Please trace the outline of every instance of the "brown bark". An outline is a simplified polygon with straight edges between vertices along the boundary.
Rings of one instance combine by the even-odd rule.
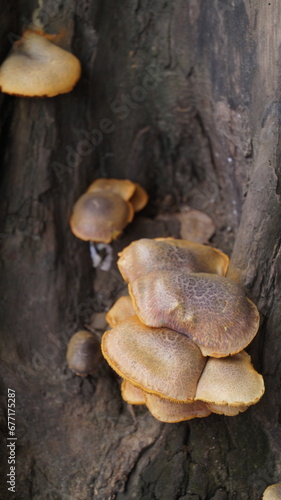
[[[42,6],[46,31],[56,32],[65,27],[68,35],[62,43],[79,57],[83,66],[82,79],[72,93],[50,99],[25,99],[1,95],[1,277],[1,405],[3,409],[0,428],[3,434],[1,498],[7,498],[7,387],[16,390],[16,465],[17,499],[78,499],[241,500],[259,500],[267,485],[281,480],[280,383],[281,378],[280,311],[280,102],[280,29],[281,7],[278,1],[244,0],[206,2],[202,0],[154,1],[102,1],[47,0]],[[96,375],[82,380],[68,372],[65,359],[66,342],[75,330],[97,320],[125,287],[115,266],[107,273],[92,268],[87,245],[71,235],[68,221],[73,203],[91,181],[100,176],[127,178],[140,182],[149,192],[151,203],[113,246],[115,254],[135,238],[178,235],[178,227],[171,216],[184,202],[211,215],[217,227],[212,243],[232,255],[231,275],[239,278],[260,309],[262,320],[261,330],[249,349],[256,367],[265,377],[266,393],[259,404],[236,417],[213,416],[179,424],[160,424],[142,406],[133,413],[120,399],[118,379],[104,361]],[[22,1],[17,12],[2,0],[3,14],[0,24],[3,60],[7,52],[11,33],[18,34],[36,6],[31,0]],[[98,145],[90,151],[83,142],[94,129]],[[169,219],[155,217],[162,213],[171,215]]]

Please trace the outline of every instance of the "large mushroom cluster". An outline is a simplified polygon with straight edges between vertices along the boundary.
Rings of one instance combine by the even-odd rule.
[[[258,332],[259,314],[257,308],[246,296],[241,286],[225,277],[229,262],[228,257],[220,251],[208,246],[171,238],[140,239],[127,247],[119,254],[118,267],[124,279],[128,284],[129,296],[120,298],[107,315],[107,320],[112,328],[104,333],[102,340],[102,351],[106,360],[123,380],[121,390],[123,399],[132,404],[145,404],[153,416],[163,422],[176,422],[207,416],[212,412],[232,416],[244,411],[250,406],[258,402],[264,391],[263,377],[256,372],[251,363],[251,358],[244,350]]]
[[[96,180],[89,186],[87,190],[77,201],[74,206],[70,222],[71,229],[75,236],[85,241],[109,243],[120,235],[125,227],[132,221],[135,213],[145,207],[148,201],[148,196],[145,190],[138,184],[126,179],[121,180],[117,179],[105,179],[101,178]]]

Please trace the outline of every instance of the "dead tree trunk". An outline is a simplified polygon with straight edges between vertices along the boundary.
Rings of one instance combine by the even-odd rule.
[[[92,0],[42,0],[41,13],[46,30],[57,32],[66,27],[67,37],[65,45],[79,57],[83,66],[83,77],[72,93],[50,99],[26,99],[1,95],[1,261],[1,397],[2,465],[0,498],[11,498],[7,489],[7,388],[16,390],[16,499],[176,500],[259,500],[267,485],[281,480],[281,436],[280,421],[281,349],[280,158],[280,90],[281,4],[276,0],[218,0],[136,1]],[[216,415],[182,424],[160,424],[144,408],[136,409],[135,419],[120,397],[117,377],[104,362],[97,375],[82,381],[67,370],[65,359],[66,342],[76,329],[89,323],[90,316],[96,329],[101,316],[124,286],[115,267],[108,273],[92,269],[87,245],[71,235],[68,221],[73,203],[91,180],[100,176],[127,178],[140,182],[150,193],[150,204],[113,246],[115,253],[132,240],[145,236],[177,235],[178,228],[155,216],[160,213],[173,214],[184,202],[211,215],[217,227],[212,243],[232,255],[231,273],[237,273],[262,314],[262,328],[249,349],[256,367],[265,376],[266,392],[261,402],[244,413],[232,418]],[[2,61],[12,41],[32,17],[33,9],[39,7],[31,0],[22,1],[17,8],[2,0],[0,28]],[[90,133],[97,143],[91,149],[85,141]]]

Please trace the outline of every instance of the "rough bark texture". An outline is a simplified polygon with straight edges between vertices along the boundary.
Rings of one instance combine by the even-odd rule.
[[[259,500],[267,485],[281,480],[281,412],[280,395],[281,375],[280,294],[281,288],[280,219],[280,78],[281,6],[278,0],[214,0],[140,1],[88,0],[44,0],[41,7],[45,29],[53,33],[67,28],[62,43],[79,57],[83,66],[83,77],[72,93],[50,99],[25,99],[1,95],[1,261],[1,396],[2,466],[0,498],[32,499],[161,500]],[[266,392],[260,404],[235,417],[212,416],[180,424],[163,424],[152,418],[144,408],[137,408],[134,414],[120,399],[118,379],[104,361],[96,375],[82,380],[68,372],[65,360],[66,343],[76,328],[87,325],[102,332],[101,315],[125,288],[115,266],[108,272],[92,269],[87,245],[71,235],[68,221],[73,203],[92,179],[100,176],[127,178],[140,182],[150,193],[150,204],[113,246],[115,254],[135,238],[179,235],[172,214],[186,203],[210,214],[218,227],[212,243],[233,256],[230,274],[242,282],[261,311],[262,321],[261,330],[249,349],[256,367],[265,376]],[[38,5],[30,0],[23,1],[16,7],[2,0],[0,28],[2,61],[8,51],[12,33],[18,36]],[[7,493],[7,387],[16,390],[17,480],[16,494]],[[94,128],[98,144],[91,152],[84,141]]]

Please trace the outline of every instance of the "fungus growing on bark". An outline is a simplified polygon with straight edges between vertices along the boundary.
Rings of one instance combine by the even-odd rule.
[[[113,179],[101,178],[94,181],[88,188],[87,192],[92,192],[100,190],[107,190],[115,193],[119,195],[123,199],[130,202],[133,206],[135,212],[139,211],[144,208],[148,201],[148,196],[146,192],[139,184],[134,182],[127,179]]]
[[[149,239],[143,238],[132,243],[119,253],[118,267],[125,281],[131,282],[144,275],[154,271],[171,270],[178,270],[195,273],[201,272],[206,273],[212,273],[223,276],[226,274],[229,263],[229,259],[227,255],[220,251],[209,246],[204,245],[184,240],[169,238],[163,238]]]
[[[69,369],[77,375],[84,377],[93,373],[96,371],[102,358],[100,346],[99,342],[96,337],[87,331],[81,330],[74,334],[71,338],[68,345],[67,350],[66,356],[67,362]]]
[[[171,400],[185,402],[192,401],[195,395],[198,381],[206,362],[199,349],[191,340],[184,336],[167,328],[151,328],[141,323],[138,318],[134,316],[119,324],[114,328],[104,333],[102,340],[102,351],[105,358],[112,368],[123,378],[147,392],[154,393]]]
[[[117,194],[113,192],[105,190],[86,193],[80,197],[73,207],[73,212],[70,221],[71,229],[75,236],[85,241],[92,241],[108,243],[117,238],[128,223],[132,221],[134,215],[134,211],[130,202],[125,201]]]
[[[153,327],[166,327],[184,334],[194,341],[204,356],[221,357],[237,353],[246,347],[256,335],[259,324],[259,314],[257,308],[246,296],[242,287],[224,277],[202,273],[186,273],[178,270],[168,271],[164,270],[160,272],[152,272],[130,283],[128,288],[133,301],[133,306],[140,320],[147,325]]]
[[[115,327],[119,323],[124,321],[130,317],[136,314],[134,310],[131,298],[128,296],[121,296],[114,304],[111,308],[106,315],[106,320],[110,327]]]
[[[74,55],[51,42],[42,34],[26,30],[21,39],[15,43],[10,53],[0,68],[0,87],[2,92],[15,95],[32,97],[37,96],[44,96],[51,97],[71,91],[79,79],[81,74],[81,65],[78,59]]]
[[[245,411],[249,406],[258,403],[264,392],[264,384],[263,377],[255,371],[252,365],[250,356],[244,351],[234,355],[222,359],[208,358],[207,362],[199,380],[196,393],[195,400],[204,401],[212,412],[227,414],[237,414],[241,411]]]

